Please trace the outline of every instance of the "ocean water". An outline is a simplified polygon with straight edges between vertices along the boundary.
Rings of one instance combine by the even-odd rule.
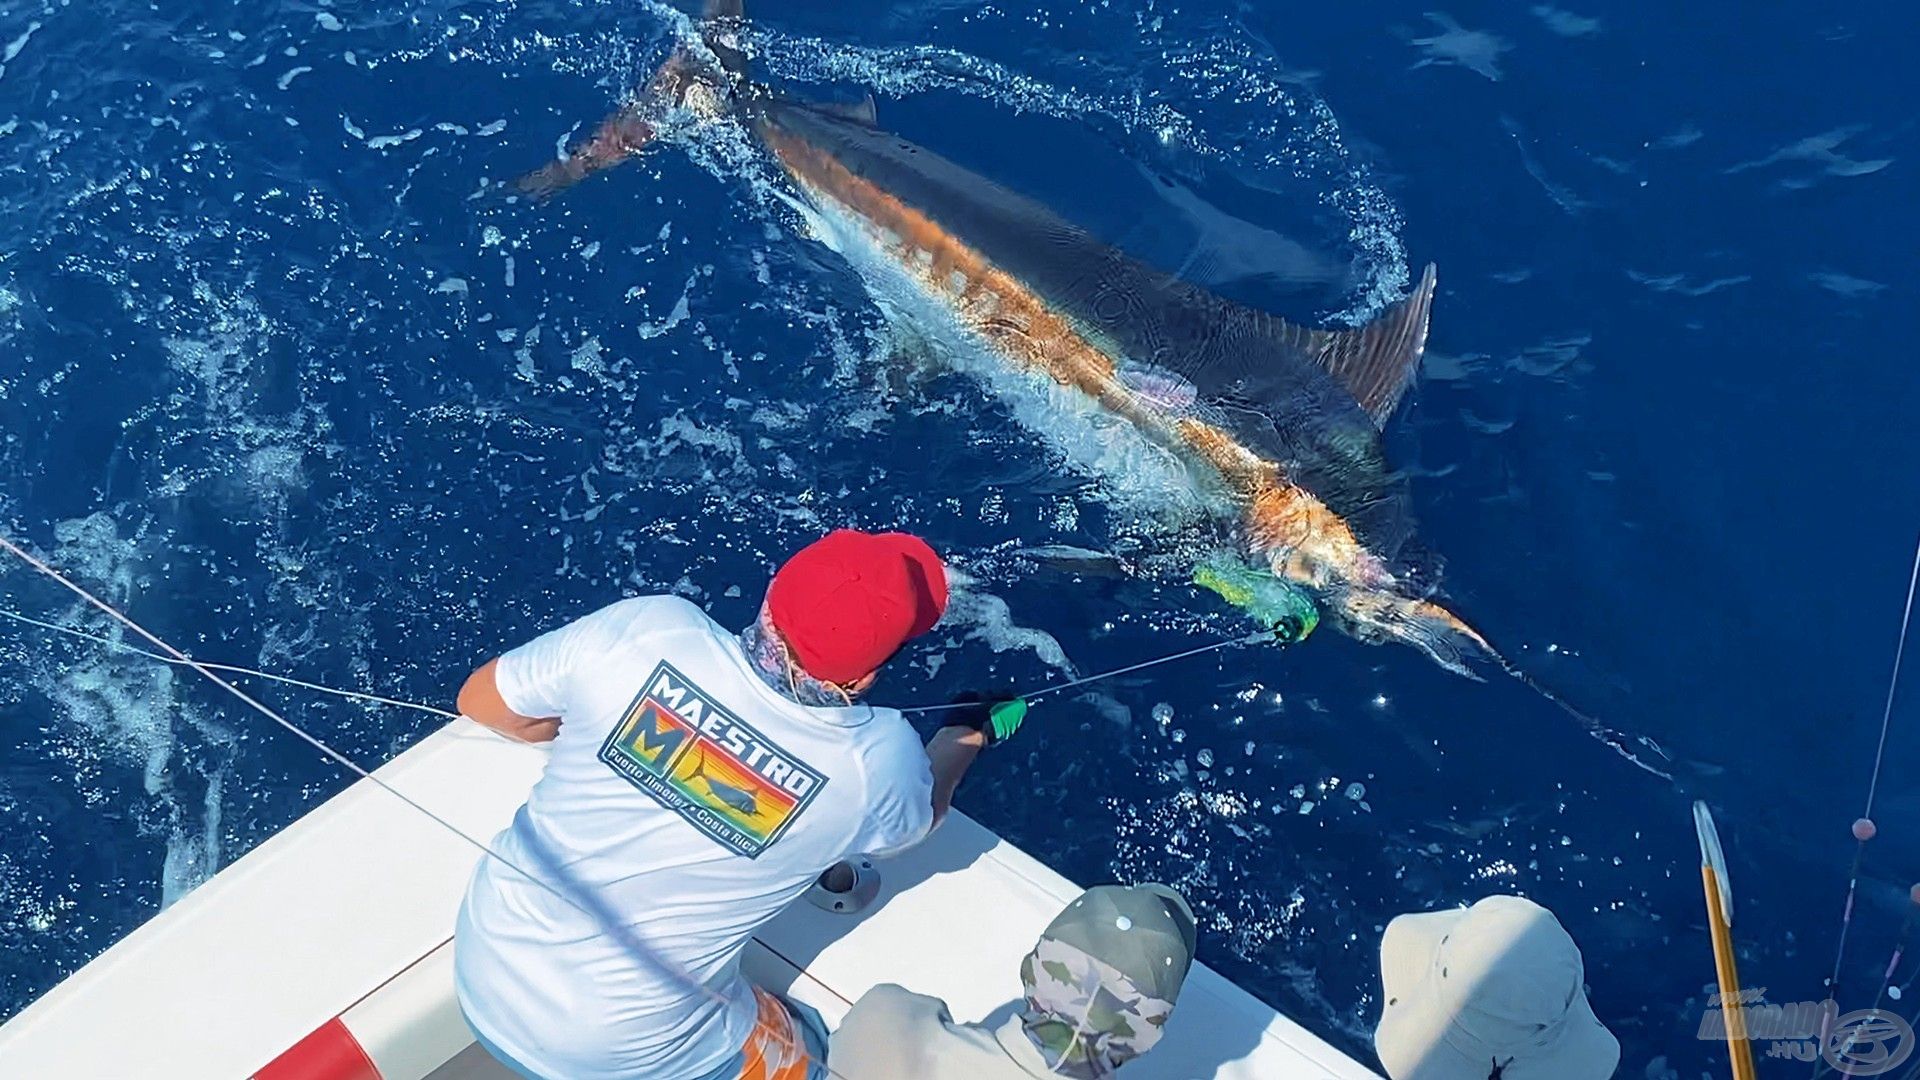
[[[796,93],[878,101],[880,122],[1234,298],[1323,324],[1364,321],[1432,260],[1442,279],[1423,382],[1388,430],[1455,604],[1537,678],[1618,730],[1663,746],[1671,783],[1633,766],[1517,682],[1465,682],[1404,649],[1358,645],[1326,629],[1296,648],[1216,652],[1039,705],[1018,741],[982,760],[960,805],[1074,879],[1170,880],[1196,900],[1207,962],[1363,1060],[1378,1007],[1376,940],[1391,916],[1517,891],[1551,906],[1584,948],[1594,1006],[1623,1043],[1623,1077],[1718,1076],[1724,1057],[1695,1037],[1712,975],[1688,801],[1716,807],[1733,869],[1743,976],[1777,1002],[1819,999],[1833,953],[1920,509],[1912,345],[1915,128],[1898,78],[1915,27],[1895,8],[1344,4],[941,2],[752,5],[758,70]],[[620,594],[673,590],[743,623],[777,560],[827,527],[912,528],[952,554],[965,579],[952,619],[883,684],[882,701],[923,703],[975,685],[1033,686],[1191,647],[1246,628],[1211,599],[1163,575],[1074,575],[1022,553],[1049,544],[1137,554],[1178,521],[1145,468],[1117,485],[1097,465],[1113,447],[1039,438],[1025,404],[925,362],[932,342],[888,319],[841,258],[801,238],[768,164],[723,130],[690,137],[537,208],[502,197],[500,186],[591,126],[688,31],[686,14],[654,3],[144,4],[0,4],[0,523],[85,583],[197,655],[442,704],[477,661]],[[0,1014],[12,1013],[211,873],[348,783],[338,769],[184,674],[18,625],[0,630]],[[1912,709],[1898,705],[1839,996],[1844,1009],[1869,1005],[1920,874]],[[266,696],[361,763],[377,764],[428,730],[415,715],[269,689]],[[103,623],[18,567],[0,577],[6,609],[104,632]]]

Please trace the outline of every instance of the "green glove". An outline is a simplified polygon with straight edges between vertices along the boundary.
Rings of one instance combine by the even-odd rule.
[[[986,717],[979,727],[986,737],[988,747],[996,746],[1016,733],[1026,718],[1029,706],[1025,698],[1016,698],[997,702],[988,707]]]
[[[958,707],[948,722],[952,726],[972,727],[984,734],[987,746],[994,746],[1011,737],[1019,728],[1027,715],[1028,703],[1024,698],[998,696],[992,692],[968,691],[953,697],[951,704]]]

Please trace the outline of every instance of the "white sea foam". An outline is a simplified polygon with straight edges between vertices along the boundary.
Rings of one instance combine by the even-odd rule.
[[[177,817],[168,837],[162,872],[162,908],[169,906],[212,876],[219,868],[221,852],[220,831],[223,776],[216,773],[207,778],[197,829],[192,827],[185,814]]]
[[[177,670],[114,651],[91,651],[61,667],[53,678],[52,702],[68,730],[101,759],[141,770],[144,793],[158,803],[171,821],[161,879],[163,903],[170,903],[208,877],[218,865],[220,812],[218,784],[210,785],[197,816],[181,804],[175,784],[176,724],[197,724],[190,710],[177,701]],[[124,603],[132,596],[141,573],[142,559],[137,538],[121,536],[119,525],[109,514],[100,513],[55,523],[55,562],[94,584],[109,602]],[[127,632],[76,603],[62,621],[78,624],[101,623],[90,628],[120,642]]]
[[[0,52],[0,77],[4,77],[6,65],[15,60],[33,36],[43,25],[39,20],[30,21],[24,32],[8,42]]]
[[[1068,674],[1074,674],[1075,670],[1057,639],[1043,630],[1017,624],[1006,601],[982,588],[981,583],[957,567],[948,567],[949,602],[942,626],[963,630],[967,638],[981,642],[994,652],[1029,651],[1047,665]]]
[[[750,472],[741,440],[737,434],[724,428],[704,426],[680,412],[661,421],[659,451],[664,456],[683,446],[692,448],[711,464],[717,461],[722,465],[721,471]],[[715,474],[708,472],[709,480]]]

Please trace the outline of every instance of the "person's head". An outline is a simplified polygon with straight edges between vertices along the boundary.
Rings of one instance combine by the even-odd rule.
[[[1550,912],[1523,897],[1490,896],[1465,909],[1398,916],[1387,926],[1381,945],[1381,971],[1385,1004],[1374,1037],[1376,1051],[1392,1080],[1603,1080],[1613,1076],[1620,1055],[1617,1041],[1598,1020],[1585,997],[1583,963],[1578,947]]]
[[[1061,1075],[1089,1080],[1105,1075],[1151,1048],[1159,1039],[1191,965],[1196,935],[1196,922],[1186,900],[1167,885],[1150,884],[1132,887],[1112,885],[1089,889],[1052,921],[1020,968],[1026,1001],[1021,1024],[1047,1063]]]
[[[836,530],[793,555],[772,577],[761,618],[784,649],[789,663],[811,678],[840,688],[850,698],[868,689],[879,669],[908,641],[931,630],[945,610],[948,594],[943,562],[923,540],[904,533],[871,534],[852,530]]]

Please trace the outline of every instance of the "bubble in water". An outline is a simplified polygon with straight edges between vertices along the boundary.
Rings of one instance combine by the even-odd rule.
[[[1365,784],[1356,782],[1351,784],[1346,788],[1345,793],[1347,798],[1353,801],[1360,801],[1364,796],[1366,792]]]
[[[1197,752],[1196,757],[1199,764],[1204,767],[1211,767],[1213,764],[1213,754],[1211,750],[1203,748]]]
[[[1169,723],[1173,717],[1174,711],[1169,703],[1161,702],[1153,706],[1150,714],[1155,721],[1163,726]]]

